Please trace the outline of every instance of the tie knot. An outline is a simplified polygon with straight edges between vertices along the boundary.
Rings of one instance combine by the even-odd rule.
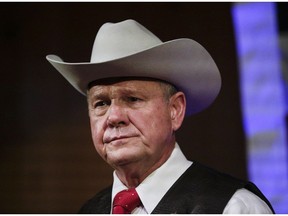
[[[124,190],[117,193],[114,199],[113,204],[113,214],[130,214],[136,207],[140,205],[141,202],[139,197],[134,187],[130,189]]]

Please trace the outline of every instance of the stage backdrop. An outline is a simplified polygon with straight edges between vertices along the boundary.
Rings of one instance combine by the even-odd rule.
[[[86,98],[72,88],[69,84],[45,59],[46,54],[57,54],[69,62],[85,62],[89,61],[94,38],[100,26],[106,22],[117,22],[130,18],[137,20],[158,36],[164,41],[185,37],[194,39],[207,48],[217,64],[221,72],[223,84],[219,97],[211,107],[198,115],[186,119],[177,136],[178,143],[189,159],[196,160],[219,170],[244,179],[247,178],[245,137],[243,132],[239,90],[238,71],[231,11],[231,5],[227,3],[6,3],[2,2],[0,6],[1,83],[0,87],[1,97],[1,120],[0,129],[1,133],[0,192],[0,213],[76,213],[84,202],[98,191],[112,182],[112,169],[107,166],[97,154],[91,141]]]

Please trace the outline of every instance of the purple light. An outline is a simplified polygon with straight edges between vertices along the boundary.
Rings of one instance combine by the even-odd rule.
[[[240,85],[243,115],[243,120],[244,130],[246,134],[248,167],[249,177],[262,191],[271,202],[274,208],[277,213],[288,213],[288,175],[287,152],[287,144],[285,120],[286,113],[284,89],[281,71],[281,62],[278,42],[277,25],[275,3],[266,3],[238,3],[234,4],[232,12],[234,23],[236,41],[238,54],[240,78]]]

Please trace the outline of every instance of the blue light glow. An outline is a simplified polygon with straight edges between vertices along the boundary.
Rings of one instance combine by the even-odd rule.
[[[276,11],[276,7],[275,3],[257,3],[238,3],[234,4],[232,12],[234,24],[239,64],[239,74],[243,119],[244,130],[246,134],[248,167],[249,177],[262,191],[272,203],[276,213],[288,213],[288,175],[286,125],[285,120],[286,112],[285,95],[281,71],[281,62],[278,41]]]

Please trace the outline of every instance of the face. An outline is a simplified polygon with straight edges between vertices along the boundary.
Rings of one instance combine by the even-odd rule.
[[[183,113],[181,119],[175,120],[177,113],[177,106],[175,106],[175,95],[168,99],[164,97],[163,87],[156,81],[130,80],[108,84],[98,84],[92,87],[88,93],[88,101],[90,121],[93,141],[96,149],[100,156],[109,164],[117,170],[117,168],[133,164],[140,167],[152,167],[168,158],[175,144],[175,138],[174,133],[181,125],[184,115]],[[182,96],[178,101],[182,100],[183,106],[185,107],[185,98],[182,93],[175,93]],[[181,113],[186,111],[183,107]]]

